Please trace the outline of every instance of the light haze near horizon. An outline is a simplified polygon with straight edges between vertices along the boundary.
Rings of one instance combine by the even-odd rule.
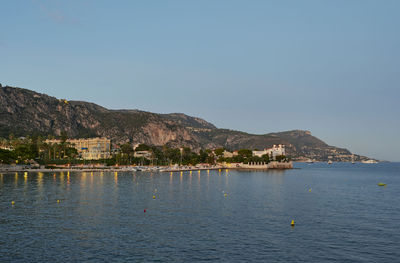
[[[179,112],[203,118],[221,128],[229,128],[258,134],[303,128],[331,145],[346,148],[355,153],[385,160],[400,161],[399,117],[400,79],[400,1],[182,1],[15,1],[7,0],[1,2],[2,20],[0,27],[0,83],[29,89],[60,98],[90,101],[112,109],[136,109],[162,113]]]

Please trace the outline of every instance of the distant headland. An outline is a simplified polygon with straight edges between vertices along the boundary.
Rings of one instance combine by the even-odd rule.
[[[142,144],[157,148],[187,148],[196,153],[210,149],[223,149],[228,152],[244,149],[259,151],[271,148],[275,145],[285,145],[286,155],[295,161],[364,161],[370,158],[352,153],[346,149],[331,146],[312,135],[310,131],[296,130],[257,135],[239,131],[218,128],[214,125],[200,118],[190,116],[180,113],[160,114],[136,110],[110,110],[90,102],[76,101],[70,101],[56,98],[25,89],[0,85],[0,137],[4,143],[11,138],[31,138],[60,139],[64,136],[70,139],[105,138],[109,139],[111,148],[121,147],[126,144],[132,146]]]

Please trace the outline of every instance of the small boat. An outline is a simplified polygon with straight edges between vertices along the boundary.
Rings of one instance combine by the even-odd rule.
[[[326,163],[328,164],[332,164],[332,161],[330,160]]]

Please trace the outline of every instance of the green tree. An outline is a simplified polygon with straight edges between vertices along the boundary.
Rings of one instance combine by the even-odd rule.
[[[65,156],[66,145],[67,143],[68,137],[66,132],[62,130],[60,138],[61,142],[61,146],[62,150],[60,158],[64,158]]]
[[[32,150],[31,145],[27,144],[20,144],[15,148],[15,152],[16,160],[17,158],[20,162],[28,160],[33,159],[37,156],[35,154]]]
[[[145,144],[139,144],[139,146],[134,150],[137,151],[148,151],[152,148],[151,147]]]
[[[122,153],[128,155],[130,155],[134,153],[134,151],[132,145],[128,143],[126,143],[120,146],[121,150]]]
[[[199,155],[199,162],[201,163],[205,163],[207,162],[208,154],[206,151],[200,150]]]
[[[8,164],[13,163],[11,162],[15,159],[13,151],[2,149],[0,149],[0,163],[3,164]]]
[[[78,157],[78,152],[74,147],[70,146],[69,146],[65,148],[65,156],[66,156],[70,159],[74,159]]]
[[[176,164],[180,162],[181,155],[180,150],[181,149],[173,148],[168,148],[168,147],[164,149],[164,155],[167,160],[168,164]]]
[[[286,160],[286,156],[284,155],[279,155],[275,157],[275,160],[279,162],[285,161]]]
[[[267,162],[267,164],[270,160],[268,154],[263,154],[265,155],[261,155],[263,156],[261,157],[263,162]]]
[[[222,156],[224,151],[224,148],[218,148],[214,150],[215,155],[218,156]]]
[[[129,164],[133,163],[132,162],[132,159],[134,155],[134,151],[132,145],[128,143],[126,143],[120,146],[121,150],[121,153],[125,156],[123,157],[128,157],[126,158],[128,163]]]
[[[248,158],[252,157],[252,151],[248,149],[242,149],[238,151],[238,154],[242,156],[242,157],[246,157]]]

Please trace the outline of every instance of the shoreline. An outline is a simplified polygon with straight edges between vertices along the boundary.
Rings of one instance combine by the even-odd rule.
[[[223,165],[208,167],[168,167],[140,166],[142,167],[134,166],[106,167],[73,167],[67,168],[63,167],[57,168],[39,168],[17,167],[0,167],[0,173],[27,172],[94,172],[187,172],[208,170],[222,170],[226,169],[231,170],[263,171],[272,170],[280,170],[293,169],[292,163],[280,163],[272,162],[268,164],[258,165],[257,164],[249,165],[235,166]]]

